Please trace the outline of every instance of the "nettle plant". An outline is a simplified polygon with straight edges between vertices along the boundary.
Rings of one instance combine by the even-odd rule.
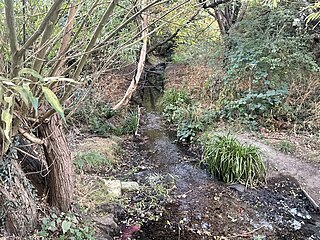
[[[284,107],[284,103],[283,102],[288,93],[288,89],[279,89],[277,90],[269,90],[265,92],[258,92],[244,93],[243,96],[236,100],[228,102],[220,110],[218,115],[223,118],[229,120],[241,119],[245,119],[258,122],[261,118],[270,116],[271,113],[276,114],[281,114]]]

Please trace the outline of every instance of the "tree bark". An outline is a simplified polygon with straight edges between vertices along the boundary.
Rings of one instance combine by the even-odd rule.
[[[0,209],[3,215],[4,219],[5,234],[18,239],[24,239],[23,237],[31,236],[30,234],[34,229],[36,225],[37,215],[37,208],[36,203],[33,196],[31,192],[30,184],[26,178],[19,165],[15,159],[1,159],[0,172],[7,173],[5,172],[10,172],[10,175],[1,174],[0,181]]]
[[[48,166],[49,170],[49,190],[48,201],[50,205],[58,208],[62,211],[69,211],[73,196],[73,182],[72,159],[71,154],[61,121],[56,113],[55,113],[47,123],[43,123],[39,128],[39,134],[45,140],[44,147],[44,151]]]

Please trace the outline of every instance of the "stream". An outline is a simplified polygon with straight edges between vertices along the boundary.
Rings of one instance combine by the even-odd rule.
[[[139,144],[139,151],[148,167],[136,174],[135,178],[140,182],[155,175],[162,176],[162,182],[174,182],[174,187],[170,193],[172,200],[165,205],[165,210],[159,221],[151,221],[143,226],[135,239],[174,240],[186,239],[190,240],[211,239],[320,239],[320,217],[301,189],[298,183],[293,177],[280,175],[268,179],[267,183],[255,188],[247,189],[239,184],[228,185],[215,179],[199,166],[199,156],[188,149],[188,147],[175,142],[175,135],[165,123],[157,106],[156,101],[160,93],[150,87],[145,89],[144,96],[144,108],[141,113],[141,120],[139,134],[143,142]]]

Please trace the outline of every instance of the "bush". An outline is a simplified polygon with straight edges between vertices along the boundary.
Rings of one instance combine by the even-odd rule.
[[[181,88],[183,89],[171,88],[165,91],[162,97],[161,101],[161,105],[165,108],[171,105],[172,106],[180,106],[184,104],[190,104],[191,102],[191,97],[186,88],[185,87]]]
[[[240,144],[235,138],[229,135],[227,136],[217,136],[211,137],[210,135],[202,140],[202,142],[204,149],[203,161],[207,164],[209,172],[217,177],[221,180],[227,183],[239,182],[248,185],[252,185],[258,181],[265,179],[266,169],[259,151],[256,147],[249,145],[248,146]]]
[[[225,54],[225,60],[227,72],[226,80],[229,84],[242,85],[247,88],[256,89],[277,89],[284,86],[284,83],[290,84],[293,80],[303,80],[312,71],[317,71],[319,68],[315,60],[314,55],[311,50],[311,37],[306,30],[297,26],[292,23],[299,17],[301,5],[296,1],[290,1],[292,2],[276,8],[271,8],[257,4],[253,5],[247,13],[247,17],[233,28],[231,30],[226,39],[227,50]]]
[[[302,123],[307,119],[301,113],[300,109],[296,110],[301,104],[292,102],[292,90],[290,86],[294,85],[301,86],[306,85],[312,75],[319,71],[319,67],[312,49],[312,37],[302,25],[295,24],[301,17],[301,1],[283,1],[276,9],[257,3],[250,5],[244,19],[232,27],[224,39],[224,64],[225,76],[220,78],[224,80],[224,87],[218,90],[219,99],[215,104],[218,109],[215,116],[228,120],[238,120],[255,128],[259,125],[269,127],[271,122],[275,128],[282,122],[286,122],[288,127],[294,121],[301,120]],[[210,91],[214,93],[216,84],[209,84]]]
[[[184,87],[180,90],[173,88],[166,91],[165,92],[161,101],[162,106],[164,106],[164,115],[169,122],[175,124],[177,127],[177,137],[179,141],[194,141],[198,132],[202,131],[204,127],[202,123],[201,118],[202,114],[198,107],[192,102],[190,95]]]

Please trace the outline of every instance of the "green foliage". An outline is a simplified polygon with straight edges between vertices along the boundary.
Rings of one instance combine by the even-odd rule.
[[[161,100],[161,103],[164,108],[163,113],[166,118],[169,122],[177,125],[177,137],[179,141],[195,141],[197,133],[203,130],[203,125],[201,121],[201,113],[198,111],[199,109],[193,102],[190,95],[185,87],[180,90],[176,89],[177,88],[173,88],[165,91],[163,96]]]
[[[120,134],[131,134],[135,133],[137,127],[138,121],[138,115],[136,111],[129,111],[129,113],[125,118],[124,122],[122,123],[122,127],[120,129]]]
[[[196,138],[197,133],[203,130],[203,126],[201,123],[197,123],[189,121],[183,121],[179,123],[177,129],[177,136],[178,140],[183,142],[186,141],[194,141]]]
[[[285,154],[292,153],[295,149],[295,148],[294,144],[289,141],[285,140],[283,140],[279,141],[276,145],[276,148],[282,152],[287,153]]]
[[[59,216],[54,213],[47,217],[42,220],[41,231],[39,231],[37,235],[46,239],[54,239],[65,240],[69,239],[80,240],[94,240],[94,231],[90,224],[85,222],[81,221],[76,216],[71,213],[61,213]]]
[[[84,171],[82,170],[89,171],[97,171],[103,168],[108,167],[106,168],[111,168],[112,164],[112,161],[107,158],[106,156],[99,152],[95,151],[89,151],[91,152],[81,153],[76,155],[74,162],[75,167],[79,170]]]
[[[310,49],[311,45],[311,38],[305,30],[293,24],[299,15],[299,5],[295,0],[290,3],[281,5],[276,8],[270,8],[264,5],[254,4],[247,13],[247,17],[232,29],[226,38],[226,51],[225,51],[227,75],[225,80],[230,84],[237,84],[244,82],[253,89],[276,89],[283,86],[283,83],[289,83],[295,80],[303,80],[309,71],[317,71],[319,68]]]
[[[274,117],[280,117],[288,115],[290,111],[290,107],[284,104],[284,100],[288,93],[287,89],[280,89],[276,90],[269,90],[265,92],[255,93],[243,93],[243,96],[236,100],[225,103],[221,109],[217,113],[216,111],[216,115],[224,119],[234,121],[232,120],[249,121],[254,125],[260,123],[261,125],[265,125],[265,119],[272,115]]]
[[[183,89],[171,88],[165,91],[161,100],[161,105],[164,107],[166,107],[170,105],[177,106],[185,104],[190,104],[191,102],[191,97],[186,88],[185,87],[181,88]]]
[[[256,182],[265,178],[266,170],[265,166],[261,158],[259,150],[255,147],[250,145],[246,146],[241,144],[233,137],[229,135],[227,136],[214,136],[208,135],[202,139],[202,144],[204,147],[203,160],[208,166],[209,171],[223,181],[229,183],[237,182],[244,183],[247,185],[254,185]]]
[[[116,135],[133,134],[136,130],[138,122],[138,116],[136,110],[130,110],[125,113],[116,113],[109,105],[104,102],[99,101],[97,102],[93,99],[84,99],[83,102],[82,107],[77,110],[72,116],[72,119],[70,119],[70,123],[75,124],[83,124],[87,126],[89,131],[92,133],[100,135],[112,134]]]
[[[35,118],[39,118],[38,111],[40,104],[49,103],[52,108],[64,119],[64,111],[55,93],[49,88],[52,87],[52,83],[61,82],[76,83],[73,80],[59,77],[49,78],[44,78],[38,73],[32,69],[24,68],[19,71],[17,78],[10,78],[0,77],[0,95],[1,117],[2,125],[1,123],[0,129],[1,133],[5,136],[4,140],[4,152],[11,142],[11,137],[16,134],[11,131],[16,130],[20,126],[23,119],[31,116]],[[19,117],[15,116],[19,113]]]

